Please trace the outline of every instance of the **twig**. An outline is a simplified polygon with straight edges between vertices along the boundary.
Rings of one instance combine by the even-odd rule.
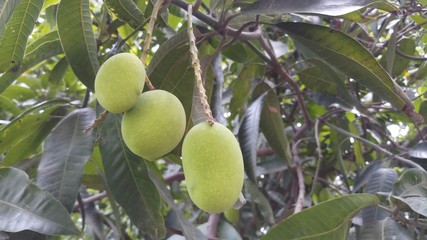
[[[193,32],[192,19],[192,5],[188,5],[188,31],[190,50],[192,61],[192,66],[194,69],[194,73],[195,75],[197,88],[199,92],[199,94],[204,111],[208,119],[209,124],[212,125],[215,121],[213,117],[212,112],[209,105],[207,95],[206,96],[206,91],[203,85],[202,76],[202,72],[200,62],[198,58],[198,50],[195,43],[196,39]]]
[[[301,141],[297,141],[293,146],[292,149],[292,153],[294,160],[296,164],[296,169],[298,181],[298,189],[299,187],[298,195],[296,203],[295,202],[294,214],[299,212],[302,210],[304,202],[305,196],[305,190],[304,177],[303,170],[301,164],[301,160],[299,156],[297,147],[300,142]]]
[[[83,130],[84,133],[88,133],[91,130],[98,127],[106,117],[108,115],[108,111],[104,110],[106,111],[103,111],[93,123],[93,124]]]
[[[82,199],[81,204],[77,203],[74,204],[74,210],[77,210],[78,208],[82,208],[83,206],[84,205],[100,200],[106,197],[108,192],[104,191],[100,193],[89,197],[84,199]]]
[[[146,62],[146,58],[149,53],[150,49],[149,49],[151,44],[152,38],[152,34],[157,18],[158,13],[163,4],[165,0],[158,0],[155,4],[153,8],[148,26],[146,33],[146,36],[144,42],[143,50],[140,59],[145,66]],[[147,75],[145,78],[145,82],[147,86],[150,90],[154,90],[155,89],[148,77]]]
[[[403,163],[418,169],[425,170],[421,166],[414,162],[410,160],[394,154],[376,144],[373,143],[352,133],[340,128],[335,126],[331,124],[326,121],[322,122],[332,129],[344,135],[351,137],[356,140],[360,141],[365,144],[370,146],[376,150],[377,151],[384,153],[384,154],[393,158]]]
[[[214,214],[210,214],[208,221],[207,238],[210,240],[216,240],[217,238],[216,236],[217,228],[220,216],[220,215],[216,213]]]

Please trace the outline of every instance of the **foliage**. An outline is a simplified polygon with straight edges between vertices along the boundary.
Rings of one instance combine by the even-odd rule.
[[[427,145],[426,136],[427,102],[426,13],[426,0],[205,0],[0,0],[0,238],[11,239],[266,239],[425,239],[427,226],[426,189]],[[153,162],[144,160],[131,152],[124,143],[120,132],[121,114],[105,113],[97,103],[94,82],[99,67],[110,57],[123,51],[142,56],[144,43],[153,38],[145,59],[147,75],[154,87],[173,93],[182,102],[187,118],[187,129],[206,119],[193,68],[187,30],[188,4],[193,4],[192,19],[205,90],[215,119],[232,130],[239,142],[244,160],[246,175],[241,197],[235,206],[239,208],[231,223],[223,214],[209,214],[198,209],[189,199],[181,159],[181,144],[167,155]],[[161,6],[158,16],[151,16],[157,6]],[[157,20],[153,32],[150,26],[149,20]]]

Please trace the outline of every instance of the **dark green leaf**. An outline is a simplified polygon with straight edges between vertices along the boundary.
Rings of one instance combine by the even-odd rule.
[[[427,216],[427,172],[417,169],[408,169],[401,175],[399,179],[394,186],[391,198],[399,209],[403,211],[413,211],[424,216]]]
[[[16,7],[20,2],[22,0],[5,0],[1,2],[0,3],[0,36],[2,36],[3,31],[13,12]]]
[[[264,99],[267,94],[263,94],[256,99],[247,110],[242,123],[239,129],[238,138],[242,153],[244,162],[245,171],[248,178],[254,182],[256,181],[255,170],[257,159],[257,155],[256,153],[258,140],[260,120]]]
[[[283,235],[290,239],[347,239],[349,226],[354,215],[364,207],[375,205],[379,203],[379,199],[375,196],[371,194],[352,194],[326,201],[293,215],[286,219],[281,223],[272,228],[262,239],[266,240],[283,239]]]
[[[28,177],[23,171],[12,168],[0,168],[0,211],[2,214],[0,220],[0,230],[10,232],[16,232],[24,230],[32,230],[40,233],[56,235],[80,235],[79,231],[74,225],[66,209],[50,194],[40,189],[29,181]]]
[[[245,196],[249,202],[256,204],[257,208],[261,214],[265,222],[269,223],[270,224],[274,224],[275,222],[273,211],[271,206],[269,200],[252,181],[245,181]]]
[[[179,33],[162,44],[156,52],[147,68],[147,74],[154,87],[168,91],[174,94],[182,102],[188,120],[191,116],[194,84],[194,71],[191,65],[191,60],[188,43],[188,33],[185,31]]]
[[[19,115],[21,113],[21,109],[19,108],[15,102],[14,102],[9,98],[5,96],[1,95],[0,96],[0,110],[8,112],[15,116]]]
[[[165,235],[165,230],[164,221],[161,214],[161,203],[159,193],[149,176],[144,160],[132,153],[126,146],[121,137],[121,119],[119,115],[115,115],[110,113],[102,123],[101,130],[101,139],[99,144],[106,177],[107,183],[112,195],[123,208],[133,222],[138,228],[149,236],[154,239],[162,239]]]
[[[290,148],[289,142],[287,136],[285,132],[285,128],[283,122],[280,104],[278,98],[272,88],[267,94],[264,100],[264,105],[262,109],[260,124],[261,130],[264,135],[272,148],[288,166],[293,166],[293,161]]]
[[[174,212],[177,217],[178,222],[186,239],[194,239],[207,240],[206,236],[204,236],[200,230],[195,227],[183,214],[183,213],[179,207],[175,202],[168,188],[167,187],[153,172],[149,171],[151,179],[153,180],[153,182],[156,186],[162,198],[166,203]]]
[[[144,15],[135,3],[131,0],[107,0],[106,3],[108,7],[120,20],[129,24],[132,28],[136,29],[142,25],[144,23],[145,19]]]
[[[63,50],[75,74],[79,79],[88,89],[93,90],[94,88],[94,81],[99,67],[99,63],[97,59],[97,46],[92,27],[92,23],[89,2],[89,0],[62,0],[58,8],[57,19],[58,31]]]
[[[236,115],[242,112],[242,111],[245,106],[245,104],[249,97],[253,78],[255,77],[255,66],[250,64],[246,64],[240,72],[237,78],[234,82],[233,89],[233,94],[230,103],[229,107],[231,115],[229,119],[234,119]]]
[[[52,70],[49,76],[49,81],[54,84],[58,84],[64,77],[69,65],[68,61],[65,56],[64,58],[60,59]]]
[[[395,221],[391,218],[387,218],[374,224],[372,224],[362,227],[360,234],[357,239],[360,240],[375,240],[382,239],[386,240],[390,239],[407,240],[412,240],[413,238],[407,230],[401,225]]]
[[[85,132],[85,129],[89,127],[95,119],[95,113],[93,109],[87,108],[74,110],[62,120],[58,124],[49,135],[44,144],[44,149],[40,163],[37,170],[37,177],[36,182],[39,187],[49,192],[59,200],[70,213],[72,211],[79,190],[82,175],[85,164],[91,155],[94,146],[95,136],[92,130]]]
[[[27,44],[28,38],[32,31],[39,15],[43,4],[43,0],[21,0],[20,4],[16,8],[4,31],[0,39],[0,60],[0,72],[4,72],[19,67],[25,54],[25,48]]]
[[[414,107],[410,99],[381,66],[370,52],[354,39],[344,33],[331,28],[318,25],[303,23],[296,23],[288,22],[275,25],[288,34],[296,41],[310,51],[316,57],[321,59],[338,70],[342,72],[369,89],[375,94],[392,104],[397,110],[404,110],[409,117],[416,117],[413,111]]]
[[[343,0],[339,1],[331,0],[319,0],[315,1],[309,0],[301,0],[297,1],[289,0],[259,0],[243,10],[243,12],[261,14],[277,14],[292,13],[315,14],[334,16],[339,16],[354,12],[366,7],[382,9],[388,11],[393,11],[397,10],[397,7],[384,1],[372,0]]]
[[[0,77],[0,94],[17,78],[24,72],[39,63],[51,57],[62,53],[61,45],[56,31],[53,31],[41,37],[27,47],[27,52],[21,65],[16,69],[10,70],[1,76]]]
[[[393,186],[397,180],[398,177],[396,171],[390,168],[381,168],[376,171],[372,175],[366,185],[365,192],[374,194],[378,192],[391,192]],[[379,220],[383,220],[391,214],[387,211],[378,207],[373,206],[369,206],[362,210],[362,214],[363,224],[367,226],[374,223]]]

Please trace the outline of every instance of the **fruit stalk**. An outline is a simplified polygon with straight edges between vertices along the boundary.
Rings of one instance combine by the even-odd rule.
[[[155,4],[153,8],[152,12],[148,26],[146,33],[146,37],[144,41],[143,51],[140,58],[144,65],[145,65],[146,61],[146,58],[149,52],[149,50],[151,43],[152,38],[152,34],[157,18],[158,13],[164,2],[164,0],[158,0]],[[148,77],[146,76],[145,80],[146,82],[147,87],[151,90],[155,89]]]
[[[196,39],[193,32],[192,19],[192,6],[190,3],[188,6],[188,31],[190,50],[192,61],[192,66],[194,70],[196,81],[197,88],[199,92],[199,94],[204,111],[208,119],[209,124],[212,125],[215,121],[211,110],[208,101],[205,88],[204,89],[202,78],[202,72],[200,62],[198,56],[198,50],[195,43]]]

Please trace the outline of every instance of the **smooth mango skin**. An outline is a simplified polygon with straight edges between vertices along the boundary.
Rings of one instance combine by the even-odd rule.
[[[223,212],[232,207],[238,199],[243,186],[244,176],[244,170],[243,159],[239,144],[231,131],[223,125],[219,123],[215,123],[211,126],[206,122],[202,122],[191,128],[184,139],[182,149],[182,163],[188,191],[190,197],[197,207],[207,212],[214,213]]]
[[[180,101],[175,95],[163,90],[151,90],[141,94],[133,108],[129,111],[124,113],[121,126],[122,137],[125,143],[133,153],[146,159],[153,161],[165,155],[174,149],[180,142],[184,134],[186,126],[186,117],[184,109]]]
[[[121,53],[116,55],[115,55],[103,63],[98,72],[95,79],[95,94],[100,105],[106,110],[113,113],[125,112],[131,109],[135,104],[144,87],[145,77],[145,67],[138,57],[130,53]]]

